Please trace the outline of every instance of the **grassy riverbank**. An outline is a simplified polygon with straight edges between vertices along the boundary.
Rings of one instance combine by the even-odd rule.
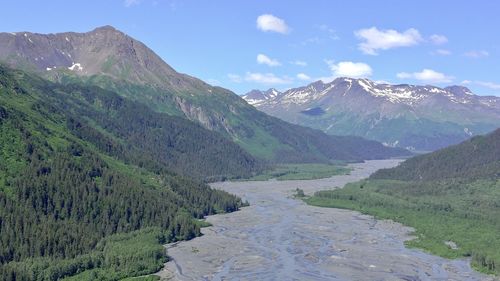
[[[338,164],[339,165],[327,164],[282,164],[274,166],[273,169],[268,170],[261,174],[246,180],[256,181],[260,181],[273,179],[280,180],[308,180],[326,178],[337,175],[346,174],[352,170],[346,166]]]
[[[354,210],[369,214],[381,219],[390,219],[415,228],[416,239],[407,242],[407,246],[422,248],[434,254],[449,258],[471,257],[473,266],[482,272],[499,274],[498,264],[500,263],[500,209],[498,205],[500,201],[500,180],[484,180],[467,183],[444,181],[428,183],[407,182],[394,180],[371,180],[349,184],[343,189],[316,192],[312,197],[304,199],[309,204],[322,207],[342,208]]]

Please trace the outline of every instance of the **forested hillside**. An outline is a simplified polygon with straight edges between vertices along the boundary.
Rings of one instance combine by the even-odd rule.
[[[460,178],[466,180],[490,178],[500,178],[500,129],[498,129],[487,135],[474,137],[458,145],[452,146],[432,153],[419,156],[409,159],[397,167],[392,169],[383,169],[378,171],[370,177],[373,179],[387,179],[410,180],[424,181],[445,179],[452,178]]]
[[[155,171],[168,170],[198,179],[222,179],[228,177],[247,177],[261,170],[264,165],[231,141],[188,120],[152,111],[141,103],[133,102],[119,96],[113,92],[107,91],[95,86],[89,86],[78,84],[63,84],[53,83],[32,75],[19,71],[13,72],[3,68],[4,80],[14,83],[11,87],[17,87],[28,94],[33,100],[32,110],[49,119],[63,118],[67,129],[80,139],[91,143],[102,152],[126,162]]]
[[[75,86],[63,87],[22,72],[0,67],[0,280],[55,280],[87,270],[92,270],[92,276],[102,276],[103,280],[112,280],[144,274],[158,269],[165,257],[160,243],[182,239],[189,239],[200,234],[199,225],[194,219],[211,213],[236,211],[241,204],[240,199],[226,193],[210,189],[207,185],[176,175],[172,170],[186,174],[190,172],[196,177],[227,175],[242,175],[241,171],[256,169],[256,160],[228,141],[198,126],[177,118],[148,112],[146,108],[129,102],[109,92]],[[117,233],[127,233],[139,230],[134,235],[116,236]],[[127,248],[134,245],[139,249]]]
[[[462,257],[472,257],[472,264],[482,271],[500,274],[500,234],[500,128],[488,135],[475,137],[458,145],[409,159],[395,168],[379,170],[367,180],[347,185],[342,189],[319,192],[307,200],[311,204],[321,206],[354,209],[383,218],[392,219],[416,228],[417,239],[407,242],[412,246],[420,247],[440,255],[453,258]]]

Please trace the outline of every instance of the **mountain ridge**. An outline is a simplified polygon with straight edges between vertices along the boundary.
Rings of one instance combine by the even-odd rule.
[[[278,93],[275,97],[257,100],[259,91],[253,91],[253,99],[244,94],[243,98],[250,102],[261,111],[290,122],[323,130],[329,134],[348,135],[356,135],[382,142],[389,145],[419,150],[433,150],[462,141],[471,136],[488,132],[500,126],[500,97],[475,95],[466,87],[454,85],[443,88],[429,85],[422,86],[405,84],[394,85],[379,83],[366,79],[359,79],[340,77],[329,83],[317,81],[302,87],[294,88]]]

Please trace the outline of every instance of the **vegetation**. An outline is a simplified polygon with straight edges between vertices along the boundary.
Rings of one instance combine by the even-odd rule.
[[[486,178],[500,178],[500,128],[495,131],[485,136],[477,136],[458,145],[453,146],[428,154],[421,155],[407,160],[397,167],[392,169],[383,169],[376,172],[371,178],[376,179],[398,179],[408,181],[429,181],[434,180],[462,178],[460,179],[470,180]]]
[[[273,179],[280,180],[307,180],[325,178],[350,172],[350,169],[345,166],[341,165],[325,164],[279,164],[270,169],[266,170],[264,173],[254,176],[248,179],[258,181]]]
[[[164,232],[159,228],[144,228],[144,229],[128,233],[111,235],[101,240],[91,252],[71,259],[58,259],[47,257],[30,258],[22,262],[12,262],[5,265],[2,269],[3,280],[58,280],[67,276],[64,280],[119,280],[131,276],[140,276],[147,274],[156,272],[163,267],[163,263],[167,261],[166,252],[162,244],[165,240]]]
[[[303,190],[299,188],[296,188],[296,192],[294,196],[297,198],[305,198],[306,196]]]
[[[166,259],[161,243],[192,238],[200,234],[200,224],[196,219],[206,215],[237,210],[242,204],[239,198],[218,190],[213,190],[203,183],[180,176],[176,172],[186,174],[190,171],[199,179],[251,169],[256,160],[228,141],[196,125],[162,114],[151,114],[139,104],[133,104],[109,92],[77,86],[71,87],[51,83],[25,73],[0,67],[0,280],[57,280],[72,276],[77,280],[118,280],[130,276],[138,276],[156,271]],[[223,163],[226,156],[237,160]],[[153,151],[165,148],[165,153]],[[168,143],[168,147],[161,147],[163,142]],[[215,150],[218,154],[203,149]]]
[[[474,138],[461,144],[426,155],[419,156],[408,160],[396,168],[377,171],[367,180],[347,185],[342,189],[316,192],[313,197],[305,199],[307,203],[318,206],[353,209],[382,218],[391,219],[416,228],[417,239],[407,242],[411,246],[419,247],[448,258],[472,257],[472,264],[480,270],[490,273],[500,274],[500,204],[500,179],[498,166],[500,162],[500,129],[488,135]],[[455,242],[457,248],[450,246],[449,241]]]
[[[173,115],[191,119],[237,143],[248,152],[255,157],[275,163],[328,163],[333,160],[354,161],[361,161],[369,159],[378,159],[411,155],[407,150],[387,147],[376,141],[369,141],[359,137],[345,136],[330,136],[321,131],[291,124],[268,115],[247,104],[244,100],[228,90],[218,87],[211,87],[196,79],[192,79],[185,89],[181,90],[174,87],[154,87],[146,85],[138,85],[129,81],[113,79],[109,76],[95,75],[82,81],[88,87],[98,87],[115,92],[122,96],[146,105],[157,112],[165,112]],[[62,80],[69,85],[82,84],[81,77],[63,76]]]
[[[156,171],[163,169],[193,178],[211,181],[229,178],[249,177],[265,168],[265,164],[261,161],[257,160],[233,142],[217,133],[206,129],[183,118],[155,112],[145,105],[120,97],[116,93],[104,90],[95,86],[88,86],[80,84],[60,84],[37,80],[33,77],[24,76],[20,82],[28,83],[32,86],[40,98],[37,102],[42,109],[50,105],[56,111],[63,111],[67,120],[67,126],[75,135],[84,140],[92,143],[99,149],[107,154],[129,163]],[[47,112],[47,117],[52,115],[56,112]]]

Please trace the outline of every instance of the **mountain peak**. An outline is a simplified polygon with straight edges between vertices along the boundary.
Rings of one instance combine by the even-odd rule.
[[[87,33],[90,34],[112,34],[120,36],[124,36],[128,37],[125,33],[121,31],[110,25],[103,25],[105,26],[98,27]]]
[[[282,93],[274,88],[270,88],[269,90],[263,91],[255,89],[242,96],[249,104],[257,106],[260,103],[264,101],[273,99],[282,94]]]
[[[468,88],[464,86],[454,85],[444,88],[444,89],[458,96],[473,95],[472,91]]]
[[[105,26],[101,26],[94,29],[93,31],[119,31],[116,28],[110,25],[103,25]]]
[[[268,89],[265,93],[267,96],[271,97],[275,97],[281,94],[281,92],[274,88],[272,88]]]
[[[0,33],[0,60],[14,67],[18,67],[31,71],[35,70],[40,74],[46,77],[59,77],[69,72],[74,75],[83,76],[103,75],[120,80],[124,80],[138,84],[147,84],[154,87],[165,88],[176,91],[185,91],[194,84],[202,91],[208,91],[206,85],[200,81],[196,81],[191,77],[178,73],[143,43],[131,37],[110,25],[105,25],[84,33],[68,32],[51,34],[15,33]]]

